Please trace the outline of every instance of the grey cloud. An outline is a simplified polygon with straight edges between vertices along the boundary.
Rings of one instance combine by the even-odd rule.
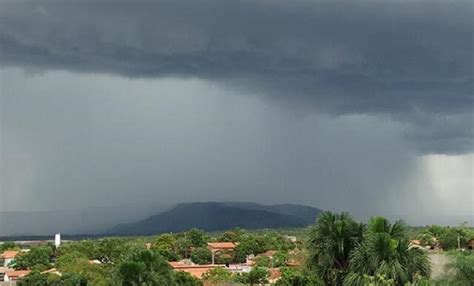
[[[363,218],[377,213],[390,215],[410,209],[419,201],[407,196],[400,196],[396,204],[385,198],[389,195],[396,196],[401,190],[400,183],[418,173],[417,160],[400,135],[400,125],[391,121],[362,115],[331,117],[319,114],[287,112],[256,97],[246,97],[221,89],[201,80],[131,80],[101,75],[79,75],[66,72],[50,72],[37,76],[26,76],[20,72],[8,69],[1,73],[4,83],[1,96],[2,157],[0,173],[0,194],[9,199],[0,201],[0,211],[73,209],[87,207],[115,206],[127,204],[145,205],[207,200],[255,201],[265,203],[293,202],[313,205],[326,209],[350,211]],[[433,212],[428,212],[418,216],[419,221],[426,221]],[[123,208],[124,212],[138,212],[129,206]],[[423,194],[430,193],[430,188],[423,188]],[[372,201],[370,208],[360,206]]]
[[[0,64],[7,66],[47,69],[65,69],[74,71],[118,74],[128,77],[196,77],[220,83],[246,93],[257,93],[274,102],[296,108],[308,108],[332,114],[373,114],[386,116],[406,124],[406,137],[414,141],[418,150],[425,153],[457,153],[472,152],[474,144],[474,134],[471,114],[473,109],[473,5],[471,1],[303,1],[227,1],[215,0],[193,1],[42,1],[2,1],[0,13]]]

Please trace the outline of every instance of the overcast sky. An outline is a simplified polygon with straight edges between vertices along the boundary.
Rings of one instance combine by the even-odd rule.
[[[473,1],[418,0],[404,1],[295,1],[263,0],[241,1],[210,0],[192,1],[46,1],[0,0],[0,130],[1,142],[0,211],[56,210],[102,206],[218,200],[253,201],[264,203],[300,203],[337,211],[348,211],[361,218],[378,214],[390,217],[402,217],[413,224],[474,222]]]

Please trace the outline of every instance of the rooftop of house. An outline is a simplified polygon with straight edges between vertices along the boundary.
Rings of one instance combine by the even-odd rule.
[[[181,262],[171,261],[173,262],[169,262],[169,263],[174,270],[186,272],[199,279],[201,279],[203,275],[207,272],[212,269],[221,267],[225,267],[225,265],[210,264],[204,265],[188,264]]]
[[[208,243],[208,247],[214,250],[223,250],[228,249],[230,250],[235,248],[236,246],[236,244],[232,242],[210,242],[212,243]]]
[[[9,271],[5,272],[5,276],[6,275],[11,278],[19,278],[27,275],[32,271],[28,270],[12,270],[14,271]]]
[[[16,257],[16,255],[20,252],[18,251],[14,251],[8,250],[10,251],[5,251],[1,254],[0,255],[1,258],[6,259],[12,259]]]

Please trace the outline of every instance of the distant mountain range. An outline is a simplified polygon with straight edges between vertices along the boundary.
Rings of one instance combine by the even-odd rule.
[[[149,205],[144,204],[136,205],[123,205],[111,207],[92,207],[81,209],[62,210],[40,211],[10,211],[0,212],[0,236],[15,236],[44,235],[51,236],[58,232],[69,235],[82,234],[92,234],[97,235],[102,233],[107,229],[119,223],[129,223],[146,218],[160,211],[168,210],[172,206],[155,204],[150,203]]]
[[[180,232],[194,228],[198,228],[208,231],[224,230],[239,227],[248,229],[269,228],[296,227],[301,227],[309,225],[315,222],[316,217],[320,212],[320,210],[312,207],[292,204],[266,205],[244,202],[198,202],[194,203],[182,203],[169,210],[154,215],[134,223],[122,224],[116,226],[107,231],[106,235],[149,235],[170,232]]]

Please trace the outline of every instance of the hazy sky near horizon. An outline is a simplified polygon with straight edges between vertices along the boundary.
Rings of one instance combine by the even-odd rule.
[[[471,1],[263,1],[224,1],[220,0],[186,1],[1,1],[0,5],[0,125],[1,153],[0,194],[0,211],[29,210],[48,210],[136,204],[234,200],[267,203],[303,203],[324,209],[349,211],[359,217],[381,214],[391,217],[402,217],[414,224],[474,222],[473,5]]]

